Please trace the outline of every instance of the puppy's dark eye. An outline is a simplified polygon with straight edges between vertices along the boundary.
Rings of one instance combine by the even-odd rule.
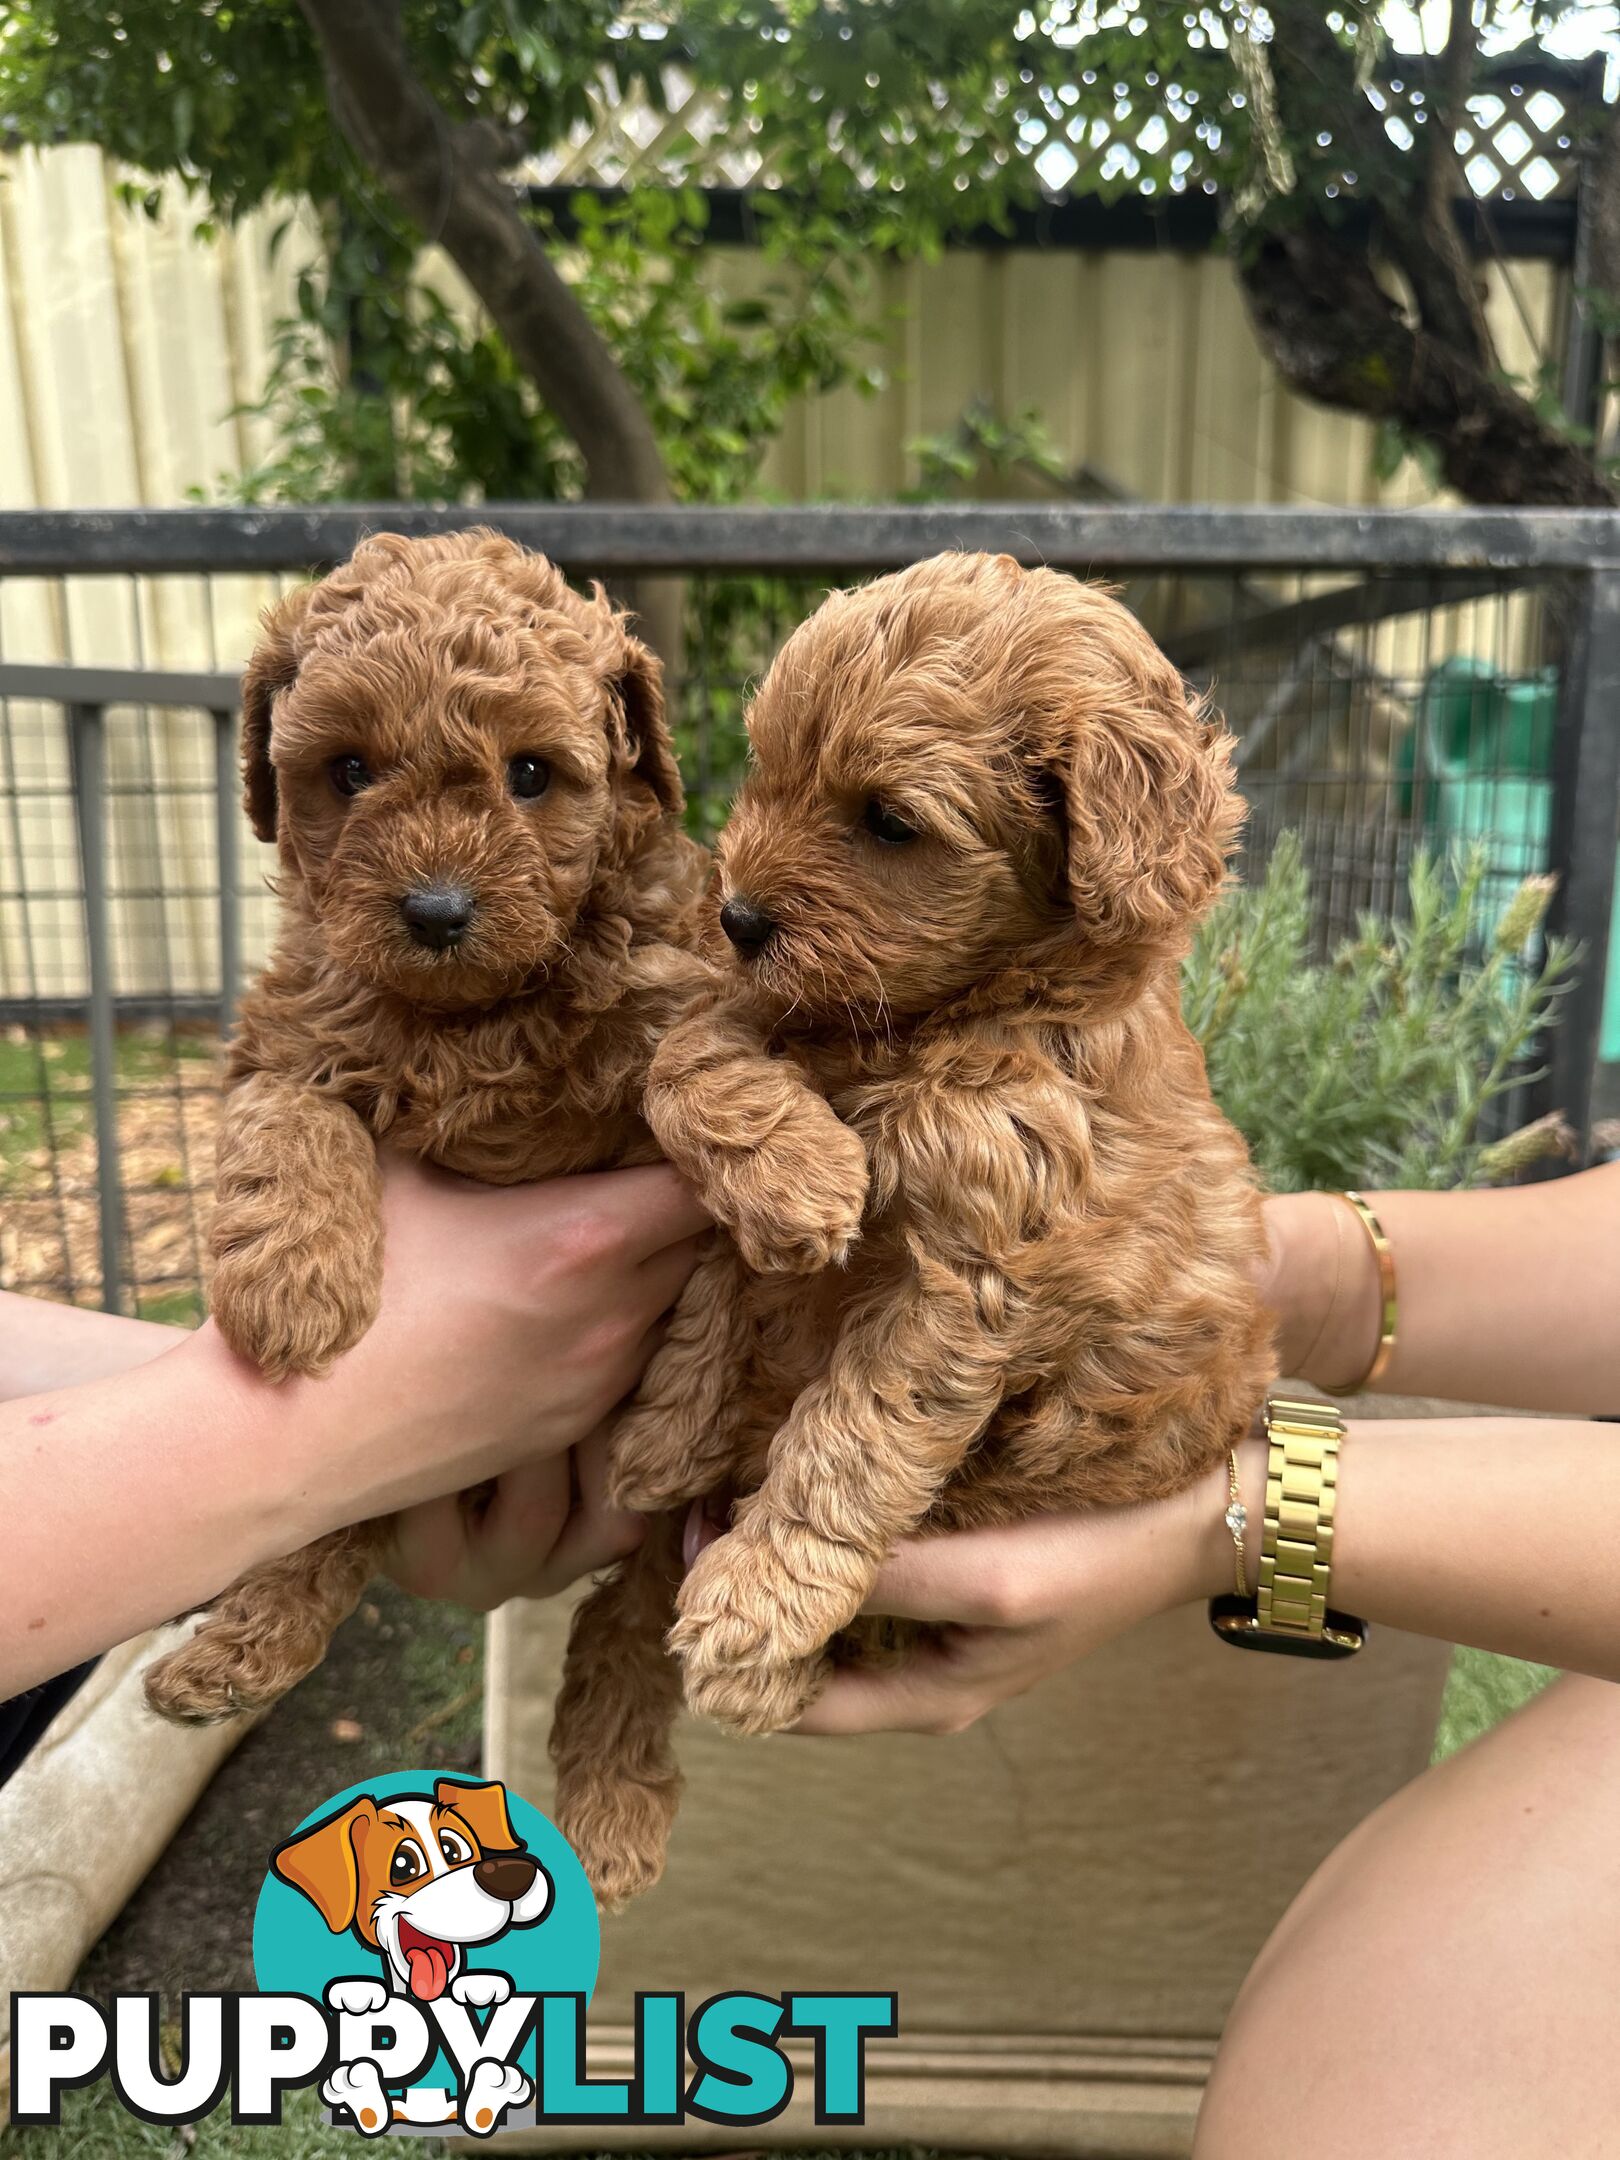
[[[457,1833],[442,1829],[438,1834],[438,1842],[441,1853],[446,1862],[453,1867],[472,1859],[471,1847]]]
[[[393,1855],[390,1866],[390,1882],[396,1885],[414,1881],[426,1873],[425,1859],[419,1848],[412,1842],[406,1841],[399,1846]]]
[[[890,845],[903,845],[919,838],[918,830],[876,798],[872,798],[866,805],[863,821],[867,831],[880,841]]]
[[[358,754],[346,753],[332,760],[328,769],[332,784],[339,795],[346,797],[356,796],[372,783],[373,775],[363,759]]]
[[[518,799],[534,799],[545,793],[551,777],[550,767],[545,760],[534,754],[524,753],[514,757],[508,766],[508,784],[511,794]]]

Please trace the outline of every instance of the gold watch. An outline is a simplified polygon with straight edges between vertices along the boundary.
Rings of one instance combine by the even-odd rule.
[[[1345,1432],[1344,1418],[1332,1404],[1273,1399],[1267,1403],[1263,1421],[1269,1446],[1264,1527],[1255,1597],[1228,1595],[1211,1600],[1208,1616],[1217,1634],[1235,1646],[1315,1658],[1343,1658],[1363,1648],[1369,1630],[1362,1620],[1335,1611],[1329,1603],[1339,1451]]]

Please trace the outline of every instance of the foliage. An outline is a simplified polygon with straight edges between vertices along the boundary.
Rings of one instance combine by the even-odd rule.
[[[1215,1097],[1246,1137],[1265,1182],[1275,1190],[1355,1187],[1432,1188],[1490,1183],[1558,1144],[1556,1124],[1491,1142],[1485,1113],[1526,1078],[1573,962],[1572,948],[1555,939],[1532,961],[1551,888],[1548,879],[1528,880],[1491,926],[1489,857],[1478,848],[1448,874],[1426,855],[1412,863],[1409,920],[1394,924],[1371,918],[1325,962],[1314,959],[1310,884],[1296,837],[1282,837],[1262,883],[1230,892],[1202,927],[1185,970],[1184,1005],[1188,1023],[1203,1044]]]
[[[931,256],[956,234],[1036,203],[1073,145],[1088,189],[1163,198],[1199,188],[1222,193],[1239,253],[1306,223],[1349,232],[1359,206],[1398,258],[1432,191],[1433,68],[1401,70],[1383,10],[1316,0],[1041,0],[849,0],[687,0],[679,10],[598,0],[398,0],[409,60],[453,127],[477,121],[510,169],[632,93],[662,109],[669,82],[692,85],[707,119],[659,146],[656,187],[634,186],[623,203],[581,195],[567,230],[543,233],[649,413],[677,495],[726,499],[749,484],[790,398],[863,373],[864,267],[878,255]],[[12,140],[88,139],[154,182],[172,174],[228,220],[273,199],[314,206],[325,237],[325,263],[304,282],[298,322],[283,326],[262,407],[277,423],[277,454],[245,483],[250,495],[570,495],[581,463],[492,329],[420,289],[423,240],[355,157],[333,119],[315,43],[295,0],[31,0],[0,33],[0,111]],[[757,296],[727,305],[703,272],[701,183],[716,180],[724,145],[766,144],[769,186],[754,193],[768,275]],[[1510,12],[1487,0],[1469,58],[1596,10],[1588,0],[1549,0]],[[1391,395],[1380,455],[1389,464],[1428,440]],[[1563,437],[1547,384],[1531,385],[1529,401]],[[155,210],[160,195],[144,178],[132,190]],[[1091,131],[1111,138],[1099,166]]]
[[[909,441],[907,451],[917,462],[919,476],[914,498],[928,500],[951,495],[987,479],[996,482],[1014,479],[1033,481],[1065,493],[1072,489],[1074,475],[1036,405],[1023,403],[1005,420],[987,398],[971,400],[952,428]]]
[[[325,277],[309,272],[300,284],[300,313],[277,325],[272,373],[251,411],[272,422],[276,449],[262,465],[221,487],[252,501],[526,499],[575,499],[581,490],[581,459],[493,329],[410,273],[409,246],[365,234],[336,249]],[[792,399],[857,375],[865,334],[857,313],[863,281],[860,265],[801,261],[802,233],[766,240],[764,278],[755,294],[728,299],[720,294],[701,253],[709,206],[699,189],[640,188],[610,202],[583,192],[571,204],[567,232],[543,220],[588,313],[610,339],[619,362],[653,419],[677,494],[688,500],[731,500],[745,492]]]
[[[296,0],[38,0],[11,10],[0,45],[0,110],[22,140],[94,140],[111,156],[150,175],[176,174],[223,218],[235,219],[273,199],[349,204],[387,217],[330,116],[320,59]],[[403,0],[404,30],[420,67],[452,121],[482,117],[522,130],[537,144],[553,140],[589,117],[593,92],[601,79],[622,95],[638,83],[661,101],[662,38],[620,34],[624,11],[612,0]]]

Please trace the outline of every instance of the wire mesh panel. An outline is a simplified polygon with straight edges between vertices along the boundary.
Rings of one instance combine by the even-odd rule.
[[[251,836],[237,802],[232,688],[263,605],[335,548],[318,522],[290,531],[267,567],[261,514],[233,558],[210,512],[211,573],[162,567],[176,527],[135,519],[116,565],[60,576],[0,576],[0,683],[20,660],[103,670],[92,696],[66,677],[58,695],[0,696],[0,1286],[180,1321],[200,1315],[221,1042],[240,981],[263,964],[274,922],[270,852]],[[1482,948],[1524,875],[1568,867],[1572,712],[1591,697],[1590,579],[1568,565],[1484,568],[1477,548],[1460,565],[1317,562],[1295,542],[1250,565],[1203,538],[1215,564],[1179,563],[1172,545],[1111,547],[1106,523],[1072,565],[1107,578],[1234,731],[1249,820],[1241,875],[1258,879],[1286,834],[1296,834],[1312,887],[1316,952],[1329,955],[1365,915],[1400,916],[1414,859],[1486,851],[1473,934]],[[882,543],[859,551],[797,545],[823,513],[773,512],[781,564],[714,543],[714,523],[676,513],[653,567],[684,577],[687,648],[672,676],[672,719],[696,834],[713,836],[746,762],[746,700],[781,643],[830,588],[918,558],[957,533],[920,513],[886,513]],[[560,543],[540,534],[573,574],[623,575],[625,562]],[[1023,511],[1007,512],[999,544],[1036,558]],[[1564,924],[1601,954],[1608,918]],[[396,520],[420,530],[431,518],[412,510]],[[566,543],[571,513],[551,513]]]

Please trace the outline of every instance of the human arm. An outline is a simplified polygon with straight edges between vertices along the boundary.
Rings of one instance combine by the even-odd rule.
[[[38,1392],[114,1376],[155,1357],[184,1339],[186,1330],[8,1292],[0,1293],[0,1404]]]
[[[0,1517],[7,1525],[6,1565],[0,1572],[0,1695],[17,1690],[159,1620],[206,1600],[250,1568],[350,1522],[391,1512],[567,1449],[590,1432],[633,1382],[692,1263],[704,1216],[681,1181],[663,1165],[511,1189],[471,1185],[398,1160],[387,1165],[383,1203],[387,1232],[383,1306],[376,1323],[326,1378],[268,1382],[230,1350],[212,1325],[124,1372],[36,1393],[0,1406]]]
[[[1480,1192],[1397,1192],[1368,1195],[1396,1257],[1399,1316],[1394,1352],[1377,1385],[1379,1391],[1589,1416],[1620,1410],[1620,1163],[1613,1163],[1580,1174],[1527,1186]],[[1353,1385],[1371,1363],[1379,1332],[1379,1278],[1371,1241],[1343,1201],[1324,1193],[1276,1196],[1265,1204],[1272,1262],[1263,1295],[1278,1318],[1282,1370],[1329,1390]]]
[[[1620,1543],[1620,1435],[1604,1425],[1512,1419],[1352,1422],[1341,1452],[1334,1549],[1333,1603],[1369,1621],[1620,1681],[1620,1575],[1611,1558]],[[955,1732],[1152,1615],[1232,1589],[1233,1546],[1222,1519],[1227,1496],[1224,1462],[1181,1495],[1141,1506],[1035,1518],[1012,1525],[902,1543],[881,1569],[865,1609],[945,1624],[944,1640],[922,1643],[894,1667],[838,1672],[795,1729],[816,1735],[888,1730]],[[1250,1498],[1249,1581],[1255,1580],[1266,1448],[1250,1441],[1240,1453],[1242,1487]],[[1210,1655],[1230,1654],[1210,1639]]]

